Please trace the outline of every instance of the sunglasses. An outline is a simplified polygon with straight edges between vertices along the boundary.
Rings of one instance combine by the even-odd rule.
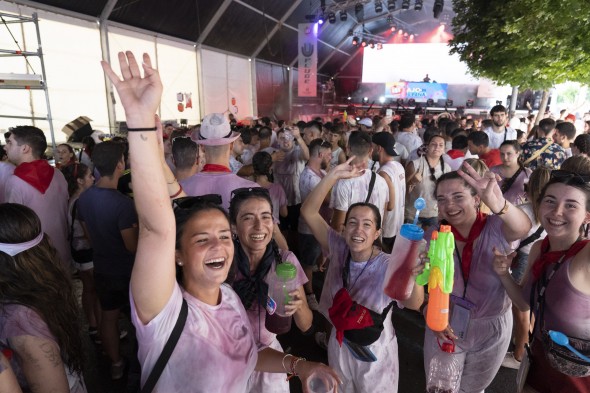
[[[222,199],[221,195],[217,194],[205,194],[207,195],[194,196],[190,196],[179,198],[173,200],[173,209],[175,210],[180,209],[185,210],[189,210],[201,204],[210,203],[217,205],[222,205]]]
[[[238,188],[232,191],[231,194],[231,199],[232,199],[237,196],[239,197],[250,196],[264,196],[270,198],[270,194],[268,189],[261,187],[248,187],[244,188]]]
[[[181,139],[188,139],[193,140],[190,138],[192,137],[188,135],[184,135],[182,136],[178,136],[172,139],[171,142],[172,144],[176,143],[174,142]]]
[[[550,177],[551,180],[567,181],[571,181],[571,183],[579,185],[585,185],[590,182],[590,175],[583,175],[563,170],[552,170]]]

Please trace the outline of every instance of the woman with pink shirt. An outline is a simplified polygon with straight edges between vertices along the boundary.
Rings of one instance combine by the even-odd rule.
[[[169,200],[182,195],[182,189],[165,164],[161,142],[161,123],[153,119],[162,95],[162,85],[157,71],[151,65],[150,56],[143,54],[143,78],[133,53],[119,52],[122,81],[106,62],[102,63],[105,72],[117,89],[126,113],[129,135],[131,164],[134,169],[134,194],[140,229],[135,263],[131,279],[130,292],[133,321],[136,327],[139,346],[138,356],[142,367],[142,385],[146,382],[172,331],[184,304],[188,304],[188,315],[178,341],[155,386],[154,391],[167,392],[246,392],[249,378],[254,370],[279,373],[289,372],[300,376],[304,383],[314,370],[321,369],[328,373],[334,373],[324,365],[289,356],[270,348],[258,348],[248,317],[239,297],[225,282],[234,256],[231,228],[227,215],[220,206],[204,197],[197,197],[179,202],[175,212],[170,205]]]

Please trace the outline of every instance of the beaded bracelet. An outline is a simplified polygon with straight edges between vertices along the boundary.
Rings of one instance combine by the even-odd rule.
[[[179,189],[175,194],[170,196],[170,199],[173,199],[177,197],[183,192],[183,188],[182,185],[179,184]]]
[[[297,365],[300,361],[306,361],[306,359],[302,357],[294,357],[294,359],[292,359],[290,368],[291,370],[291,375],[287,378],[289,379],[295,376],[299,376],[298,375],[295,370],[295,369]]]
[[[157,131],[157,127],[154,127],[150,128],[127,128],[127,131],[130,132],[134,132],[151,131]]]
[[[289,370],[285,366],[284,361],[287,357],[288,356],[295,357],[291,354],[285,354],[282,360],[282,365],[284,369],[287,374],[290,374]]]

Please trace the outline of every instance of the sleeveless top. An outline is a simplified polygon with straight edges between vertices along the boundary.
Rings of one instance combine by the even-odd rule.
[[[420,173],[422,177],[422,181],[415,186],[412,191],[408,191],[405,206],[405,219],[413,219],[415,214],[414,201],[420,196],[426,200],[426,206],[420,213],[420,217],[438,217],[438,208],[436,199],[434,195],[435,182],[430,179],[430,172],[428,163],[426,157],[423,156],[412,161],[416,173]],[[435,169],[434,175],[437,179],[443,174],[451,171],[450,166],[443,161],[443,171],[439,162],[438,161],[434,169]]]
[[[340,153],[341,151],[342,153],[342,148],[338,147],[336,150],[332,151],[331,156],[330,167],[332,168],[338,165],[338,160]]]

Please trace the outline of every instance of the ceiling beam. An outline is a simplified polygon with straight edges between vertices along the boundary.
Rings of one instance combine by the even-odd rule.
[[[241,0],[234,0],[234,2],[243,6],[257,13],[262,15],[267,18],[277,23],[280,23],[280,21],[273,17],[248,4],[244,2]],[[328,43],[318,39],[318,43],[319,42],[331,48],[332,49],[337,50],[344,54],[348,56],[350,56],[350,54],[335,47],[329,44]],[[282,24],[282,25],[294,31],[298,32],[297,28],[285,23]]]
[[[114,8],[118,1],[119,0],[108,0],[107,5],[106,3],[101,13],[99,20],[101,24],[107,20],[110,16]]]
[[[196,42],[197,46],[203,43],[210,33],[227,9],[232,2],[232,0],[224,0],[209,22],[205,28],[200,34]]]
[[[287,19],[296,9],[303,0],[296,0],[291,7],[284,15],[281,19],[266,36],[264,41],[260,44],[258,48],[252,53],[251,57],[254,58],[261,52],[265,45],[267,45],[270,40],[283,24]]]

